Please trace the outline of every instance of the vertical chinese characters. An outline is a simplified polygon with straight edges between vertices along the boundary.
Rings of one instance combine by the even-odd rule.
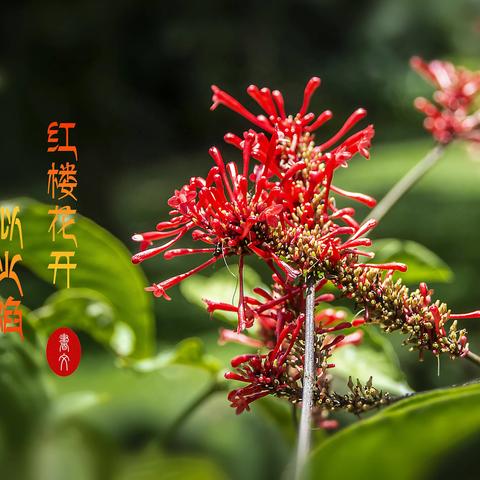
[[[77,202],[77,197],[75,193],[78,184],[77,179],[77,170],[78,154],[77,147],[70,144],[70,130],[75,128],[76,123],[56,122],[51,122],[48,127],[47,132],[48,153],[55,154],[62,153],[69,156],[69,160],[62,161],[59,166],[55,160],[51,162],[48,173],[47,193],[52,200],[63,201],[61,205],[57,204],[47,212],[52,218],[48,232],[51,233],[52,243],[56,242],[59,237],[71,242],[71,250],[52,250],[50,255],[52,259],[48,266],[48,270],[53,270],[53,284],[56,284],[58,270],[65,270],[66,288],[70,288],[70,270],[75,270],[78,264],[74,263],[75,250],[78,246],[76,235],[67,230],[75,224],[75,217],[77,210],[64,202]]]
[[[14,239],[18,239],[18,246],[21,251],[24,245],[23,240],[23,234],[21,221],[19,216],[20,210],[20,206],[0,207],[0,239],[8,242],[9,250],[4,250],[0,259],[0,283],[6,280],[10,280],[16,288],[20,297],[23,297],[23,291],[19,276],[15,270],[16,265],[23,260],[20,253],[11,250]],[[4,333],[15,332],[23,339],[22,315],[20,300],[11,295],[4,299],[0,298],[0,331]]]

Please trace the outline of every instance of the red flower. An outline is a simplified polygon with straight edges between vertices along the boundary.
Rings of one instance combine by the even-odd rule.
[[[228,399],[235,408],[237,414],[249,409],[250,403],[271,393],[275,393],[279,394],[285,389],[289,388],[288,381],[286,377],[287,371],[287,366],[286,361],[302,327],[304,319],[303,314],[298,317],[295,325],[291,324],[283,328],[278,338],[275,348],[265,355],[255,354],[248,354],[235,357],[231,362],[232,367],[238,372],[227,372],[224,378],[249,383],[246,387],[239,388],[232,391],[228,394]]]
[[[411,63],[412,68],[422,75],[428,81],[437,88],[433,96],[435,104],[422,97],[415,99],[415,107],[426,115],[424,123],[425,128],[432,133],[435,139],[441,143],[447,144],[456,138],[460,138],[471,141],[480,142],[480,110],[471,113],[480,92],[480,72],[472,72],[463,68],[457,68],[452,63],[435,60],[428,63],[418,57],[412,57]]]
[[[247,386],[235,389],[229,393],[228,398],[232,405],[236,410],[237,414],[249,409],[249,405],[256,400],[270,394],[280,397],[287,398],[295,403],[301,399],[301,380],[303,373],[303,348],[298,340],[304,321],[303,312],[292,318],[295,313],[291,306],[286,308],[288,301],[284,300],[280,303],[273,304],[280,298],[263,303],[264,310],[260,305],[255,306],[270,319],[270,323],[264,323],[262,336],[267,337],[266,344],[271,350],[266,354],[249,354],[241,355],[233,359],[231,364],[235,371],[226,373],[225,378],[247,383]],[[316,317],[317,353],[319,360],[317,380],[319,391],[328,384],[322,372],[327,368],[331,368],[335,365],[326,362],[333,350],[342,346],[361,342],[363,332],[358,330],[348,335],[336,333],[352,327],[352,323],[346,322],[343,314],[332,309],[326,309],[318,313]],[[238,338],[238,333],[232,332],[231,340],[254,346],[252,337]],[[291,300],[295,302],[298,298],[304,296],[297,293]],[[265,325],[270,325],[269,335],[265,335]],[[288,322],[284,316],[284,312],[289,308]],[[268,336],[274,339],[272,344]],[[323,301],[320,296],[316,301]]]
[[[220,343],[233,342],[260,349],[269,349],[269,353],[246,354],[235,358],[232,362],[235,371],[226,374],[226,378],[247,383],[247,386],[233,390],[228,397],[233,407],[237,408],[237,414],[249,408],[250,402],[270,394],[298,401],[301,395],[301,387],[299,383],[303,372],[303,346],[298,340],[302,337],[301,330],[303,325],[305,304],[305,285],[295,286],[285,282],[278,274],[273,274],[274,281],[271,292],[257,287],[254,291],[259,298],[245,296],[245,306],[250,326],[255,319],[258,328],[253,336],[221,329]],[[347,322],[345,312],[329,308],[318,311],[315,318],[318,352],[323,358],[319,365],[319,392],[326,381],[320,370],[335,366],[326,362],[334,349],[345,345],[358,344],[362,339],[363,331],[357,330],[347,335],[338,332],[363,324],[364,319],[357,319],[352,322]],[[206,300],[208,310],[213,313],[218,310],[237,312],[239,308],[234,305]],[[318,282],[315,303],[331,302],[336,299],[333,294],[321,292],[327,280]]]
[[[280,273],[276,272],[272,277],[274,282],[270,293],[262,288],[255,288],[254,292],[259,298],[244,296],[243,306],[245,313],[245,328],[251,328],[255,321],[258,328],[257,335],[262,345],[268,348],[274,348],[277,338],[284,326],[294,323],[305,308],[304,296],[306,287],[302,285],[294,285],[281,277]],[[257,340],[245,335],[222,330],[221,341],[231,341],[251,346],[258,345]],[[204,299],[208,312],[223,311],[238,313],[239,307],[226,303]],[[318,283],[316,290],[320,293],[316,298],[316,304],[323,302],[331,302],[336,298],[330,293],[321,293],[321,290],[327,281],[325,280]],[[275,268],[271,263],[270,265],[274,270]],[[331,308],[327,312],[331,314]]]
[[[375,131],[371,125],[343,140],[344,136],[357,122],[365,117],[367,111],[360,109],[354,112],[341,129],[330,139],[316,146],[311,133],[332,116],[331,111],[325,111],[314,121],[314,115],[306,112],[311,98],[321,81],[315,76],[307,84],[302,105],[298,114],[294,116],[285,114],[281,92],[251,86],[246,90],[268,115],[255,116],[230,95],[214,86],[213,107],[222,104],[242,115],[271,135],[271,139],[262,133],[258,134],[251,150],[252,155],[269,171],[281,179],[277,186],[282,190],[283,220],[279,225],[271,223],[269,232],[265,233],[266,252],[262,252],[263,247],[256,246],[256,253],[266,260],[273,259],[272,252],[284,259],[298,272],[309,272],[313,262],[328,259],[335,262],[347,254],[365,254],[356,247],[370,245],[370,240],[360,238],[359,225],[353,218],[355,211],[352,207],[338,209],[329,194],[334,193],[373,207],[376,201],[368,195],[347,191],[333,185],[332,180],[336,169],[347,166],[347,162],[358,152],[368,159],[370,143]],[[244,151],[245,142],[232,134],[227,134],[225,139]],[[368,229],[373,228],[374,224],[369,222]],[[351,237],[342,240],[342,235]]]
[[[278,90],[271,91],[267,88],[259,89],[256,85],[251,85],[247,88],[247,92],[263,110],[266,115],[254,115],[229,94],[213,85],[212,110],[221,104],[241,115],[273,137],[277,138],[275,150],[273,156],[267,139],[264,134],[259,134],[257,143],[253,149],[253,157],[265,164],[269,158],[269,168],[280,170],[287,170],[296,162],[301,161],[300,154],[304,148],[308,148],[313,138],[312,133],[333,117],[331,110],[325,110],[315,118],[314,113],[308,113],[308,109],[312,95],[320,85],[321,81],[318,77],[311,77],[305,88],[303,101],[299,111],[296,115],[286,115],[285,110],[283,96]],[[343,164],[358,152],[368,159],[371,139],[374,134],[373,125],[369,126],[342,141],[343,137],[367,114],[366,110],[359,108],[351,115],[337,133],[327,140],[314,147],[316,162],[322,162],[321,156],[335,145],[341,141],[340,145],[330,151],[330,156],[335,158],[336,162]],[[224,139],[239,148],[243,148],[243,140],[229,132]]]
[[[167,260],[181,255],[208,254],[209,258],[193,269],[147,288],[156,295],[169,299],[167,291],[176,284],[227,256],[239,256],[239,301],[237,305],[205,300],[209,313],[221,310],[238,313],[238,327],[236,332],[221,330],[220,342],[232,341],[259,349],[259,353],[242,355],[232,360],[233,371],[225,377],[248,384],[231,392],[228,397],[237,414],[248,409],[252,402],[269,394],[286,398],[293,403],[301,401],[304,354],[304,344],[301,340],[304,321],[306,278],[316,280],[316,304],[333,301],[335,296],[321,291],[328,280],[364,311],[364,317],[348,322],[343,313],[330,308],[318,311],[315,318],[316,378],[314,397],[317,409],[345,408],[354,412],[360,412],[388,400],[368,382],[365,386],[349,384],[352,394],[343,396],[330,392],[330,378],[325,371],[335,366],[327,361],[334,349],[343,345],[358,344],[363,337],[360,329],[346,335],[345,330],[366,323],[378,323],[387,331],[400,330],[408,335],[407,341],[416,349],[461,356],[469,351],[464,330],[457,332],[455,322],[447,332],[444,325],[448,320],[478,316],[480,312],[453,316],[444,303],[431,303],[431,293],[423,283],[413,294],[399,281],[393,283],[393,271],[405,271],[407,266],[397,263],[379,264],[363,263],[358,257],[374,257],[363,249],[372,245],[366,234],[377,224],[372,219],[360,225],[354,220],[355,210],[351,207],[337,207],[335,193],[373,208],[375,200],[367,195],[343,190],[333,184],[334,173],[358,153],[367,158],[374,131],[371,125],[345,138],[347,134],[366,114],[365,110],[357,109],[334,136],[315,145],[313,132],[333,116],[328,110],[316,116],[308,112],[309,101],[321,82],[315,76],[307,84],[300,110],[295,116],[286,114],[281,92],[251,86],[246,90],[264,111],[266,115],[255,115],[222,90],[213,87],[213,108],[222,104],[244,116],[264,132],[247,131],[242,138],[232,134],[225,135],[226,141],[240,149],[243,162],[239,168],[235,162],[225,163],[218,149],[213,146],[209,152],[215,164],[205,178],[195,176],[169,199],[170,220],[159,223],[154,231],[132,236],[140,245],[140,252],[131,257],[134,264],[162,253]],[[440,88],[434,96],[440,107],[424,104],[433,133],[443,144],[456,137],[476,139],[478,122],[468,111],[480,86],[475,75],[440,62],[428,64],[414,59],[412,64]],[[273,272],[272,292],[259,288],[254,289],[255,298],[245,294],[243,280],[244,256],[252,253],[263,260]],[[187,234],[204,244],[201,248],[173,248]],[[256,337],[242,332],[255,324],[258,328]],[[159,240],[166,241],[161,246],[153,246]]]
[[[216,262],[222,256],[239,255],[240,297],[238,314],[239,318],[239,331],[250,325],[243,295],[243,255],[254,253],[272,266],[276,265],[290,281],[310,268],[310,257],[305,261],[296,254],[286,253],[285,260],[280,257],[281,251],[276,244],[284,237],[283,246],[302,244],[302,238],[308,238],[303,243],[306,247],[311,240],[316,242],[318,259],[330,258],[334,260],[358,251],[357,246],[370,244],[370,240],[357,238],[365,231],[373,227],[373,222],[361,229],[351,216],[355,211],[351,208],[337,209],[329,197],[330,189],[371,205],[374,201],[366,196],[343,191],[330,184],[333,170],[341,165],[332,157],[328,164],[323,166],[319,158],[316,166],[317,170],[305,179],[309,173],[304,162],[299,162],[284,172],[278,172],[278,180],[274,181],[273,174],[266,165],[256,165],[249,175],[250,156],[251,150],[257,137],[253,132],[245,133],[245,142],[243,146],[243,166],[241,174],[234,162],[225,165],[219,151],[214,147],[209,151],[216,164],[210,171],[206,179],[195,177],[169,200],[171,220],[157,224],[157,231],[134,235],[133,239],[140,242],[141,251],[131,258],[135,264],[162,253],[167,260],[180,255],[211,253],[212,257],[198,267],[148,288],[157,296],[164,296],[169,299],[166,291],[186,278]],[[171,248],[190,231],[193,239],[207,243],[207,248]],[[165,244],[147,249],[154,241],[170,238]],[[340,240],[340,235],[350,235],[346,241]],[[309,228],[315,225],[318,231],[310,232]],[[322,235],[316,235],[323,224]],[[337,225],[340,220],[348,226]],[[249,189],[249,179],[252,185]]]
[[[231,162],[225,165],[218,148],[212,147],[209,152],[216,164],[210,171],[206,179],[194,177],[171,197],[168,203],[172,208],[170,214],[172,218],[168,221],[159,223],[155,232],[134,235],[133,240],[140,242],[141,251],[132,257],[133,263],[139,263],[163,252],[166,260],[182,255],[211,253],[211,258],[191,271],[154,285],[148,288],[157,296],[165,296],[168,300],[167,290],[187,277],[216,262],[220,257],[233,254],[241,256],[250,252],[247,246],[253,242],[258,242],[257,235],[252,227],[259,222],[277,224],[283,207],[278,201],[280,193],[262,172],[258,171],[250,189],[249,182],[250,147],[254,140],[255,134],[246,134],[243,160],[243,171],[239,172],[235,163]],[[172,249],[170,248],[190,231],[192,239],[205,243],[210,247],[194,249],[186,248]],[[149,248],[155,240],[172,238],[160,246]]]

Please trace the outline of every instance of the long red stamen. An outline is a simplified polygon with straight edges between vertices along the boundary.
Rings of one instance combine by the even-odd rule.
[[[218,310],[230,312],[235,312],[235,314],[238,310],[238,307],[235,306],[228,303],[222,302],[218,302],[206,299],[202,299],[202,301],[206,304],[208,313],[213,313]]]
[[[323,209],[323,214],[326,219],[328,216],[328,209],[330,205],[330,201],[329,197],[332,179],[333,179],[334,163],[334,158],[329,154],[325,154],[325,183],[324,185],[325,189]]]
[[[357,123],[367,115],[366,110],[362,108],[355,110],[351,115],[346,121],[339,131],[332,137],[327,141],[318,147],[322,151],[323,151],[329,148],[333,145],[339,140]]]
[[[241,254],[239,257],[239,292],[238,315],[238,323],[237,332],[239,333],[245,329],[246,323],[245,311],[244,288],[243,279],[244,259],[244,255]]]
[[[276,155],[277,157],[276,151],[278,138],[278,134],[277,130],[275,130],[270,141],[265,163],[265,173],[268,174],[268,170],[270,170],[280,177],[281,173],[276,164]]]
[[[290,342],[286,350],[280,358],[279,361],[279,365],[282,365],[284,361],[290,353],[301,329],[303,325],[305,317],[304,313],[300,314],[297,320],[297,324],[294,331],[293,331]]]
[[[241,149],[241,145],[242,141],[241,138],[234,134],[230,132],[224,135],[224,141],[228,144],[230,144],[234,146],[239,149]]]
[[[280,91],[276,90],[272,91],[272,95],[280,115],[281,120],[286,118],[286,116],[284,102],[283,96],[282,95]]]
[[[219,257],[213,257],[208,260],[202,264],[189,271],[171,278],[147,288],[146,291],[152,291],[155,293],[156,289],[161,292],[164,292],[170,288],[181,282],[185,279],[206,268],[211,265],[217,261]]]
[[[217,109],[218,104],[222,104],[227,107],[244,117],[251,122],[259,127],[264,129],[270,133],[273,133],[273,128],[266,119],[263,119],[256,116],[249,111],[235,99],[231,96],[214,85],[212,85],[213,97],[212,96],[213,103],[210,109],[213,110]]]
[[[187,232],[184,228],[177,236],[165,244],[161,246],[142,251],[132,256],[132,263],[137,264],[142,262],[145,260],[150,258],[163,252],[169,248],[175,243]]]
[[[308,82],[305,88],[303,102],[299,112],[299,116],[304,116],[307,111],[311,98],[316,89],[320,86],[321,79],[317,77],[312,77]]]
[[[261,348],[264,344],[259,340],[257,340],[248,336],[244,334],[221,328],[218,342],[221,346],[228,342],[236,343],[245,345],[256,348]]]
[[[253,144],[255,139],[255,135],[252,133],[246,133],[244,136],[244,144],[242,152],[243,156],[243,177],[248,178],[249,165],[251,153],[252,146]]]
[[[141,234],[135,234],[132,236],[132,240],[138,242],[150,242],[155,241],[159,239],[167,238],[176,234],[177,234],[185,228],[184,226],[180,227],[180,228],[166,232],[160,232],[156,231],[150,232],[145,232]]]
[[[407,265],[406,265],[402,263],[394,262],[390,262],[392,263],[377,264],[365,263],[355,264],[355,267],[362,267],[375,268],[385,270],[397,271],[406,272],[407,270]]]
[[[375,227],[377,223],[375,219],[371,219],[361,225],[357,231],[349,240],[354,240],[360,237]]]
[[[247,92],[259,105],[269,116],[273,116],[275,118],[277,115],[276,109],[272,98],[270,90],[267,88],[258,89],[258,87],[254,85],[250,85],[247,89]]]
[[[433,317],[435,325],[435,329],[438,335],[444,336],[446,335],[446,331],[443,327],[442,322],[442,318],[438,309],[437,305],[432,305],[429,309]]]
[[[209,150],[209,153],[215,162],[219,169],[223,180],[224,186],[225,186],[230,197],[231,201],[234,201],[235,197],[232,191],[228,178],[226,174],[226,170],[224,162],[220,152],[216,147],[212,146]]]
[[[199,248],[195,249],[189,248],[181,248],[179,249],[175,249],[167,251],[164,254],[164,258],[168,260],[178,256],[188,255],[192,254],[211,253],[215,252],[216,248]]]
[[[480,318],[480,310],[479,310],[471,312],[462,314],[455,314],[451,313],[450,316],[451,319],[476,319]]]
[[[342,347],[348,345],[357,345],[361,343],[363,339],[363,331],[361,330],[357,330],[357,331],[345,336],[336,346],[337,348]]]
[[[277,305],[282,303],[286,300],[290,298],[302,288],[299,287],[295,287],[297,288],[292,289],[292,291],[285,295],[281,297],[275,299],[264,304],[258,309],[257,310],[258,313],[261,313],[272,308]]]
[[[305,131],[310,132],[312,132],[316,130],[321,126],[328,121],[333,117],[333,113],[329,110],[325,110],[327,111],[322,112],[317,118],[311,125],[305,127]]]
[[[349,192],[331,184],[330,189],[333,191],[341,195],[366,205],[371,208],[375,206],[377,202],[374,198],[364,194],[353,192]]]

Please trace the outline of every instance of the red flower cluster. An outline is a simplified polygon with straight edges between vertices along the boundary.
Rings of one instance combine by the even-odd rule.
[[[213,85],[212,110],[221,104],[241,115],[272,136],[270,142],[263,133],[259,134],[258,141],[253,150],[253,157],[263,163],[268,163],[268,167],[274,170],[277,174],[281,171],[286,171],[303,159],[298,155],[304,148],[311,148],[310,157],[317,163],[317,171],[321,164],[328,165],[328,175],[358,153],[369,159],[369,151],[371,140],[374,134],[374,126],[370,125],[347,138],[341,140],[354,126],[366,116],[366,110],[360,108],[353,112],[336,134],[318,145],[310,144],[313,139],[313,133],[333,117],[331,110],[326,110],[316,117],[312,112],[308,113],[310,101],[315,91],[320,86],[321,80],[317,77],[312,77],[305,88],[303,101],[299,111],[296,115],[286,115],[285,110],[283,96],[278,90],[271,91],[267,88],[259,89],[256,85],[251,85],[247,88],[247,92],[258,104],[267,116],[262,114],[254,115],[229,94]],[[232,133],[227,133],[224,138],[227,142],[243,150],[245,144],[239,137]],[[270,143],[275,140],[275,147],[273,150]],[[329,151],[337,143],[336,147]]]
[[[452,63],[435,60],[428,63],[418,57],[413,57],[410,65],[437,89],[433,96],[435,104],[422,97],[415,99],[415,107],[426,115],[424,123],[425,128],[432,133],[435,139],[442,144],[447,144],[457,138],[476,142],[480,142],[480,106],[478,102],[480,98],[480,72],[472,72],[466,69],[455,67]]]
[[[206,178],[194,177],[169,200],[171,220],[157,224],[156,231],[133,235],[133,240],[140,242],[140,252],[132,257],[134,264],[162,253],[167,260],[180,255],[211,253],[212,257],[192,270],[148,287],[154,294],[169,299],[166,291],[186,278],[216,262],[221,257],[236,255],[240,256],[239,274],[242,279],[243,255],[253,253],[270,264],[276,264],[291,281],[312,269],[307,252],[286,256],[287,262],[280,257],[277,245],[281,237],[285,245],[302,245],[306,248],[315,247],[317,258],[335,261],[355,251],[359,245],[368,245],[371,241],[358,238],[363,231],[352,217],[355,211],[351,208],[337,209],[330,192],[373,206],[375,201],[366,195],[346,191],[332,185],[333,172],[358,153],[368,158],[368,150],[374,131],[371,125],[341,141],[346,134],[367,113],[362,109],[356,110],[335,136],[315,147],[311,133],[332,115],[324,111],[311,125],[314,116],[306,113],[311,96],[320,81],[315,77],[308,83],[300,112],[294,117],[285,115],[281,94],[252,86],[247,89],[270,116],[254,116],[226,93],[214,87],[214,104],[221,102],[243,115],[266,130],[271,137],[250,130],[243,135],[243,140],[232,134],[227,135],[227,140],[241,149],[243,161],[240,171],[234,162],[225,164],[217,147],[210,148],[210,154],[215,163]],[[190,231],[192,239],[208,244],[208,248],[171,248]],[[239,332],[247,326],[243,294],[243,282],[240,281]],[[159,246],[152,246],[153,242],[169,238],[167,242]],[[258,161],[252,168],[251,162],[252,157]],[[309,230],[318,229],[314,238]],[[341,236],[350,236],[349,240],[341,240]],[[331,151],[326,150],[337,144]]]
[[[283,208],[278,198],[283,194],[278,187],[268,179],[270,173],[264,168],[255,168],[250,179],[254,181],[249,185],[249,168],[251,149],[256,137],[255,133],[246,133],[242,171],[238,171],[237,165],[233,162],[225,164],[219,150],[215,147],[210,148],[210,154],[216,165],[211,168],[206,178],[194,177],[171,197],[168,203],[172,208],[170,221],[158,223],[156,231],[133,235],[133,240],[140,242],[142,251],[133,256],[132,261],[138,263],[162,253],[167,260],[182,255],[210,253],[211,257],[204,263],[190,271],[154,285],[148,288],[157,296],[164,296],[169,299],[166,291],[186,278],[216,262],[219,258],[229,255],[243,255],[251,252],[250,247],[262,243],[253,227],[259,223],[277,224]],[[193,249],[189,248],[171,249],[170,248],[190,231],[192,240],[204,242],[210,247]],[[171,238],[167,243],[151,248],[153,241]]]
[[[246,297],[245,300],[251,321],[255,320],[258,326],[257,333],[258,339],[241,333],[221,330],[220,342],[230,341],[269,350],[267,354],[250,354],[238,356],[232,360],[231,365],[236,371],[227,373],[225,378],[247,383],[247,386],[235,389],[229,395],[229,400],[238,413],[249,408],[250,402],[269,394],[274,394],[279,397],[286,398],[293,403],[300,402],[302,393],[303,361],[303,345],[299,340],[299,334],[303,332],[305,303],[304,298],[305,286],[291,286],[275,274],[271,293],[257,287],[254,292],[262,299]],[[349,334],[339,332],[364,324],[364,318],[358,318],[351,322],[346,321],[346,315],[344,311],[329,308],[318,311],[315,318],[318,341],[317,356],[318,360],[316,394],[322,392],[326,395],[329,389],[329,378],[324,371],[335,366],[327,361],[335,348],[350,344],[357,344],[361,341],[363,333],[361,329]],[[335,297],[332,293],[320,293],[327,280],[322,280],[317,286],[316,304],[334,301]],[[209,311],[238,311],[237,306],[205,300]]]
[[[194,177],[170,198],[170,220],[158,224],[155,231],[134,235],[133,240],[140,242],[140,252],[132,257],[134,264],[162,253],[166,259],[193,254],[211,255],[206,261],[193,269],[147,288],[157,296],[169,297],[166,292],[181,281],[227,256],[237,256],[239,260],[239,303],[235,305],[205,300],[210,313],[220,310],[238,313],[237,332],[222,330],[220,340],[238,342],[261,350],[256,354],[241,355],[232,361],[233,372],[226,374],[227,378],[248,384],[231,392],[228,398],[238,413],[248,408],[251,402],[268,394],[286,398],[293,403],[301,401],[304,347],[303,336],[306,278],[316,281],[316,303],[335,301],[333,294],[321,292],[328,280],[336,286],[344,297],[351,298],[364,313],[364,317],[348,323],[342,313],[329,308],[318,311],[315,336],[317,381],[313,398],[318,409],[332,410],[342,408],[358,413],[387,402],[389,397],[374,389],[369,381],[365,387],[350,385],[351,394],[342,396],[330,391],[329,358],[334,349],[346,344],[357,344],[361,339],[362,331],[344,332],[365,323],[379,323],[386,331],[399,330],[408,335],[407,342],[417,349],[460,356],[469,351],[464,330],[457,332],[455,322],[448,333],[444,326],[449,319],[479,316],[480,312],[463,315],[452,315],[445,304],[431,301],[431,293],[423,284],[413,294],[399,281],[394,283],[392,278],[394,271],[405,271],[406,266],[398,263],[380,264],[363,263],[358,257],[374,255],[364,249],[372,244],[366,235],[375,225],[374,219],[358,225],[353,207],[337,207],[335,194],[373,207],[376,201],[367,195],[346,191],[333,184],[334,172],[358,153],[367,159],[374,128],[370,125],[348,136],[349,131],[367,114],[363,109],[356,110],[334,136],[316,145],[314,132],[333,116],[329,109],[317,116],[308,112],[309,103],[321,80],[314,76],[307,84],[299,112],[295,115],[286,115],[282,94],[278,91],[250,86],[246,91],[265,112],[256,116],[223,90],[213,86],[213,109],[220,103],[248,119],[264,132],[248,131],[241,137],[228,132],[224,140],[241,150],[243,160],[240,169],[235,162],[225,163],[218,149],[212,146],[210,153],[214,163],[206,178]],[[441,116],[465,110],[473,97],[467,78],[476,84],[474,78],[441,65],[429,65],[413,62],[442,88],[442,95],[435,95],[443,108]],[[273,272],[271,293],[259,288],[254,290],[256,297],[245,295],[243,283],[244,255],[254,255],[266,263]],[[201,248],[173,248],[187,234],[206,245]],[[456,125],[455,135],[473,139],[474,130],[468,131],[465,117],[461,127]],[[452,119],[447,129],[436,123],[435,132],[446,142],[445,132],[452,134]],[[243,331],[255,325],[258,336],[254,338]],[[161,246],[154,246],[153,241],[166,240]]]

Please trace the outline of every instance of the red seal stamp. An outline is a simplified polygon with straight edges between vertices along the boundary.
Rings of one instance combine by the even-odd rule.
[[[77,335],[69,328],[63,327],[55,330],[49,337],[46,348],[46,355],[49,366],[54,373],[59,376],[69,376],[77,369],[81,359],[81,345]]]

